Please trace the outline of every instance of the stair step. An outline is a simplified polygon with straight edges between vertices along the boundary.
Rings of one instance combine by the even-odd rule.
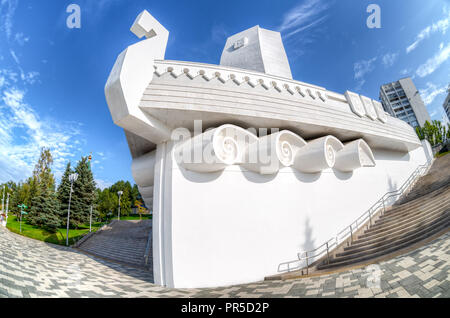
[[[434,221],[437,219],[445,217],[448,211],[441,211],[441,212],[433,215],[426,219],[425,218],[425,222],[419,223],[413,223],[406,227],[401,227],[393,231],[386,233],[376,235],[362,239],[359,239],[353,242],[351,246],[345,247],[344,250],[348,250],[384,241],[388,239],[394,238],[416,230],[416,228],[422,226],[420,225],[425,225]]]
[[[330,260],[330,264],[326,264],[324,263],[317,266],[318,270],[340,267],[353,264],[359,263],[385,255],[389,254],[407,247],[423,240],[434,235],[447,228],[450,224],[448,221],[446,223],[438,227],[435,227],[429,231],[426,231],[426,234],[408,241],[402,244],[394,245],[396,246],[374,253],[365,255],[358,258],[353,258],[346,260],[335,260],[337,259]]]
[[[425,204],[429,204],[437,200],[435,199],[440,197],[440,200],[444,200],[448,201],[450,198],[450,191],[443,193],[438,193],[435,191],[427,197],[418,198],[404,205],[393,207],[385,212],[383,215],[384,218],[389,218],[398,216],[402,214],[407,213],[416,209],[424,205]]]
[[[106,259],[132,265],[147,267],[144,262],[144,256],[147,245],[149,235],[151,235],[151,222],[140,222],[118,221],[103,230],[98,232],[79,246],[78,249],[87,253]]]
[[[444,211],[450,207],[447,203],[443,205],[437,206],[433,209],[428,211],[424,211],[420,214],[415,215],[409,218],[407,217],[402,220],[382,226],[373,226],[368,229],[362,234],[358,236],[357,240],[363,241],[369,239],[372,237],[383,235],[386,233],[391,233],[397,231],[398,229],[407,227],[414,223],[419,222],[425,219],[429,218],[434,217],[434,215],[438,214]]]
[[[424,208],[432,208],[437,205],[450,204],[450,196],[449,198],[437,200],[429,201],[425,203],[420,204],[419,206],[413,209],[409,209],[397,214],[391,216],[386,214],[381,216],[380,219],[374,222],[373,227],[381,225],[388,224],[392,222],[396,222],[398,220],[404,219],[405,217],[414,215],[423,212]]]
[[[450,216],[447,212],[444,216],[437,218],[426,224],[421,225],[417,225],[409,231],[395,236],[390,236],[384,237],[384,239],[378,242],[364,245],[357,246],[353,246],[346,248],[344,252],[336,254],[336,258],[343,257],[360,253],[368,253],[384,248],[394,245],[406,239],[420,234],[423,230],[433,226],[450,220]]]
[[[428,212],[415,218],[394,224],[388,226],[375,229],[368,228],[363,235],[358,236],[357,240],[362,242],[373,239],[377,237],[382,236],[389,235],[398,231],[404,228],[407,228],[412,225],[416,223],[427,219],[428,218],[432,218],[436,215],[445,211],[448,209],[448,205],[445,205]]]
[[[366,230],[353,241],[351,246],[344,247],[337,254],[334,250],[330,259],[321,262],[315,267],[320,270],[342,267],[380,258],[414,245],[433,236],[449,229],[450,223],[450,176],[449,169],[450,155],[446,158],[437,159],[426,175],[417,180],[412,189],[398,200],[393,206],[389,208]]]

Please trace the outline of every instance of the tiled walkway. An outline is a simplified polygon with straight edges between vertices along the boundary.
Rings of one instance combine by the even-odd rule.
[[[363,268],[325,276],[285,281],[261,282],[237,286],[212,289],[169,289],[153,285],[151,273],[90,257],[68,248],[51,245],[16,235],[2,228],[0,232],[0,297],[375,297],[450,297],[450,232],[425,246],[414,251],[385,262]]]

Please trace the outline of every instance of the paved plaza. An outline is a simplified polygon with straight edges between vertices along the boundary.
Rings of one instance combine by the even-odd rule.
[[[168,289],[152,284],[153,278],[150,272],[129,267],[88,256],[70,248],[57,246],[19,236],[1,228],[0,233],[0,297],[167,297],[340,297],[450,297],[450,232],[420,248],[390,260],[366,267],[328,275],[287,281],[268,281],[236,286],[210,289]]]

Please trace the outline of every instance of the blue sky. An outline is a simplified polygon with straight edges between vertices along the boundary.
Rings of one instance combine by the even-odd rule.
[[[0,183],[10,180],[19,181],[30,175],[42,146],[51,147],[55,160],[55,172],[58,180],[68,160],[75,164],[82,155],[93,153],[93,169],[98,185],[103,188],[121,179],[132,181],[130,170],[131,160],[123,130],[113,124],[104,98],[104,85],[118,53],[138,40],[129,30],[137,15],[145,8],[171,32],[165,59],[182,60],[218,64],[227,37],[255,25],[281,31],[294,79],[322,86],[340,93],[351,90],[378,100],[379,85],[411,75],[422,96],[433,119],[441,119],[446,87],[450,81],[450,0],[408,0],[384,1],[344,0],[334,1],[314,0],[280,1],[267,0],[249,1],[95,0],[0,0]],[[73,2],[81,7],[81,29],[68,29],[66,8]],[[368,14],[366,9],[373,2],[381,7],[381,29],[369,29],[366,25]]]

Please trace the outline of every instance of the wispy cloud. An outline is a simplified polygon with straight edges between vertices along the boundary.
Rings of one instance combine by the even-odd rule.
[[[399,54],[397,53],[386,53],[382,58],[382,62],[385,67],[388,68],[393,66],[398,58]]]
[[[400,75],[406,75],[411,72],[410,71],[410,70],[406,68],[407,69],[404,69],[400,71]]]
[[[55,176],[59,178],[68,160],[74,157],[74,147],[73,143],[76,138],[81,138],[80,133],[80,127],[75,123],[60,123],[52,118],[42,119],[34,109],[25,102],[26,91],[17,87],[14,83],[4,79],[5,82],[0,90],[0,110],[2,114],[0,118],[0,181],[5,181],[10,180],[19,181],[24,179],[30,175],[42,147],[47,147],[51,149],[54,159],[54,168]],[[12,73],[4,70],[3,69],[2,73],[8,74]]]
[[[30,38],[26,36],[22,33],[18,33],[15,35],[15,39],[17,43],[21,46],[22,46],[30,40]]]
[[[450,56],[450,42],[449,42],[446,47],[444,47],[437,52],[433,57],[429,59],[423,64],[418,67],[416,71],[416,75],[420,77],[424,77],[432,73],[443,63],[447,61],[447,60]]]
[[[11,54],[20,72],[10,69],[0,69],[0,182],[11,180],[20,181],[30,176],[42,147],[47,147],[51,149],[54,159],[54,170],[56,178],[60,177],[68,160],[74,157],[75,140],[82,138],[79,124],[71,122],[61,122],[52,118],[43,119],[33,107],[26,102],[26,96],[27,86],[36,83],[40,74],[36,72],[24,72],[20,66],[20,61],[12,50]]]
[[[299,33],[310,29],[322,23],[326,20],[328,16],[324,15],[327,9],[331,6],[330,2],[326,2],[321,0],[306,0],[301,3],[286,13],[280,26],[277,28],[279,32],[283,33],[284,38],[289,38],[294,35]]]
[[[229,34],[226,28],[223,24],[215,24],[212,29],[211,31],[211,35],[213,42],[220,44],[224,44]]]
[[[18,5],[18,0],[0,0],[0,30],[4,31],[7,37],[7,39],[10,39],[12,34],[13,21],[13,17]]]
[[[96,178],[98,179],[95,179],[96,186],[102,190],[105,190],[103,189],[108,188],[112,186],[113,184],[112,182],[106,181],[102,179]]]
[[[375,67],[374,63],[376,62],[377,58],[378,57],[374,57],[374,58],[367,60],[361,60],[354,63],[354,78],[357,82],[357,86],[356,86],[355,90],[360,90],[365,83],[365,76],[370,73],[375,69]]]
[[[447,87],[445,84],[440,86],[438,86],[430,82],[427,82],[426,85],[427,87],[423,89],[419,90],[421,96],[423,100],[426,105],[430,105],[435,99],[437,97],[446,93],[447,91]]]
[[[446,17],[428,26],[424,29],[417,35],[415,40],[411,45],[406,48],[406,52],[409,53],[418,47],[419,44],[424,40],[430,37],[430,35],[437,32],[442,32],[440,33],[445,34],[450,24],[450,11],[444,10],[444,11],[447,15]]]
[[[31,84],[31,85],[38,81],[39,74],[40,73],[35,71],[29,72],[25,72],[21,66],[20,60],[15,52],[16,51],[10,50],[10,52],[11,56],[16,64],[17,67],[20,72],[20,79],[26,84]],[[18,80],[14,81],[17,82],[17,81]]]

